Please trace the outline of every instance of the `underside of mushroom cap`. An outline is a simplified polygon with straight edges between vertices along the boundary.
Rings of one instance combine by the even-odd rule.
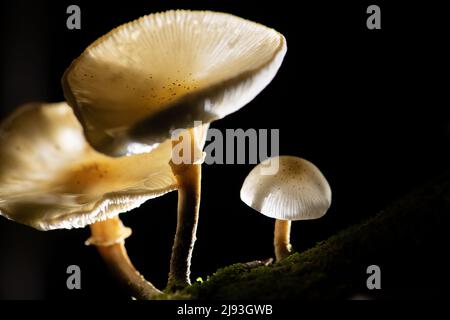
[[[66,98],[82,122],[88,140],[95,149],[111,156],[145,152],[170,137],[173,130],[194,127],[194,121],[211,122],[236,111],[252,100],[274,77],[280,66],[286,51],[286,42],[281,34],[267,27],[229,14],[204,11],[191,11],[179,10],[149,15],[119,27],[94,42],[66,71],[62,81]]]
[[[8,218],[41,230],[82,227],[114,216],[137,207],[147,200],[159,196],[176,189],[176,181],[168,163],[171,156],[171,142],[167,141],[151,152],[145,154],[119,158],[111,158],[97,152],[87,143],[80,125],[69,106],[65,103],[46,104],[32,103],[19,108],[0,125],[0,214]]]
[[[310,162],[304,159],[292,156],[278,156],[278,171],[274,174],[264,174],[264,169],[276,160],[272,158],[263,161],[252,170],[244,181],[241,191],[241,200],[249,206],[261,213],[269,217],[281,220],[303,220],[316,219],[322,217],[331,205],[331,189],[326,179],[317,167]]]

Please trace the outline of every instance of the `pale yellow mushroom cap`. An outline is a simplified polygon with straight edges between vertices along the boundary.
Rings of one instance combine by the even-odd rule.
[[[145,152],[171,136],[172,130],[193,127],[193,121],[212,122],[238,110],[249,102],[270,83],[280,67],[286,51],[286,41],[280,33],[263,25],[228,14],[205,11],[189,11],[180,10],[148,15],[119,27],[94,42],[66,71],[62,81],[66,99],[75,110],[84,128],[88,140],[95,149],[112,156]]]
[[[292,156],[278,156],[278,171],[274,174],[268,175],[263,173],[265,169],[273,159],[268,159],[262,162],[253,169],[246,178],[243,184],[240,195],[243,202],[259,212],[269,217],[281,220],[301,220],[316,219],[322,217],[331,205],[331,189],[326,179],[319,169],[312,163],[304,159]]]
[[[19,108],[0,125],[0,213],[5,217],[41,230],[81,227],[108,218],[137,207],[148,199],[154,198],[176,189],[176,181],[169,164],[172,149],[170,140],[161,144],[150,153],[119,158],[111,158],[97,152],[85,140],[82,129],[71,108],[65,103],[46,104],[34,103]]]

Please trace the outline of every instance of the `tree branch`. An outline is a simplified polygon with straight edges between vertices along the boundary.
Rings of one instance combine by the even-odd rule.
[[[311,249],[299,254],[295,254],[279,263],[273,265],[254,268],[250,268],[244,264],[237,264],[219,270],[205,282],[196,284],[178,293],[176,297],[198,299],[308,299],[395,298],[426,298],[437,297],[444,289],[443,280],[446,275],[443,261],[448,253],[444,240],[448,228],[444,221],[444,217],[450,214],[450,172],[446,172],[437,179],[393,204],[372,218],[340,232]],[[369,276],[366,272],[367,267],[373,264],[381,267],[381,290],[367,290],[366,281]]]

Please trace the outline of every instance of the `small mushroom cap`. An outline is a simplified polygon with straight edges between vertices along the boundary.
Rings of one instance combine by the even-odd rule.
[[[65,103],[48,104],[32,103],[19,108],[0,125],[0,214],[8,218],[41,230],[81,227],[106,219],[139,206],[148,199],[154,198],[176,189],[176,181],[168,164],[171,157],[171,141],[164,142],[150,153],[119,158],[111,158],[97,152],[86,142],[82,129],[71,108]]]
[[[265,175],[263,169],[269,165],[269,161],[273,161],[275,159],[268,159],[262,162],[253,169],[246,178],[240,192],[241,200],[249,206],[261,213],[269,217],[282,220],[301,220],[316,219],[322,217],[331,205],[331,189],[326,179],[317,167],[310,162],[304,159],[292,156],[278,156],[279,169],[274,175]]]
[[[263,25],[228,14],[205,11],[192,11],[179,10],[149,15],[116,28],[90,45],[81,56],[77,58],[65,72],[62,81],[66,99],[75,110],[84,128],[87,139],[95,149],[111,156],[119,156],[127,154],[145,152],[169,138],[173,130],[193,127],[193,121],[212,122],[238,110],[249,102],[268,85],[278,71],[286,51],[286,41],[280,33]]]

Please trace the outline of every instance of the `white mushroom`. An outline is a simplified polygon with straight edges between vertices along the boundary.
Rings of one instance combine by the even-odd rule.
[[[194,122],[210,123],[238,110],[249,102],[272,80],[281,64],[286,51],[286,41],[280,33],[262,25],[228,14],[205,11],[192,11],[179,10],[149,15],[119,27],[94,42],[71,65],[65,73],[62,81],[66,99],[75,110],[83,126],[87,139],[95,149],[112,156],[120,156],[148,152],[171,137],[175,129],[188,129],[193,140],[197,140]],[[195,239],[200,197],[201,158],[193,157],[192,163],[176,164],[172,162],[171,166],[179,186],[178,224],[172,255],[169,278],[169,287],[176,288],[189,284],[189,266]]]
[[[124,239],[132,233],[130,229],[123,227],[117,215],[137,207],[147,200],[177,189],[177,182],[168,163],[171,157],[171,141],[162,144],[150,153],[120,158],[110,158],[94,150],[85,139],[80,125],[69,106],[65,103],[46,104],[32,103],[19,108],[0,125],[0,214],[12,220],[43,230],[79,228],[91,224],[92,234],[89,243],[96,245],[105,259],[136,297],[147,298],[160,292],[141,277],[134,268],[129,260],[124,247]]]
[[[168,163],[171,157],[171,146],[170,141],[160,145],[154,152],[122,158],[111,158],[97,152],[86,142],[81,127],[69,106],[65,103],[46,104],[32,103],[19,108],[2,123],[0,129],[0,211],[6,217],[41,230],[45,230],[78,228],[113,217],[123,212],[131,210],[149,199],[160,196],[177,188],[177,182]]]
[[[292,248],[290,242],[291,221],[316,219],[322,217],[331,205],[331,189],[326,179],[317,167],[307,160],[292,156],[279,156],[278,159],[267,159],[255,167],[245,179],[240,194],[242,201],[257,211],[267,216],[275,219],[274,243],[276,259],[280,260],[291,254]],[[263,170],[274,160],[278,161],[278,170],[275,174],[267,175]]]

